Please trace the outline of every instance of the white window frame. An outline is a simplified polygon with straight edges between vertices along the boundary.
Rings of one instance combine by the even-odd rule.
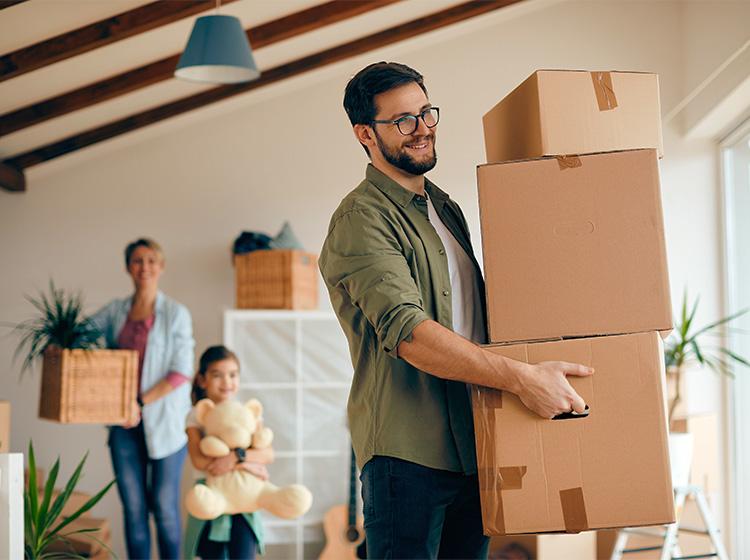
[[[725,408],[724,425],[728,428],[725,432],[726,448],[728,452],[727,472],[728,488],[726,506],[727,534],[731,557],[739,559],[750,558],[748,551],[750,547],[750,482],[741,457],[750,455],[750,412],[742,406],[745,395],[750,396],[750,380],[741,379],[733,381],[725,379],[723,383]],[[737,265],[734,259],[736,245],[735,226],[732,210],[735,204],[734,197],[734,175],[733,148],[740,142],[750,140],[750,118],[737,127],[719,143],[720,183],[722,202],[723,240],[723,269],[725,281],[724,300],[724,309],[728,312],[733,312],[739,309]],[[731,349],[734,344],[730,335],[726,340]]]

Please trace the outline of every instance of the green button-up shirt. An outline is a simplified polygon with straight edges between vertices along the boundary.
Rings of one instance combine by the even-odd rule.
[[[443,244],[428,218],[427,199],[403,187],[369,164],[365,179],[346,196],[333,214],[319,260],[320,267],[336,314],[348,340],[354,373],[348,404],[349,425],[359,468],[376,455],[395,457],[433,468],[466,473],[476,473],[476,463],[473,424],[469,394],[464,383],[445,380],[419,370],[397,356],[397,349],[402,340],[410,340],[413,329],[424,320],[432,319],[452,329],[451,288],[448,263]],[[484,299],[484,288],[479,267],[473,254],[465,219],[458,205],[430,181],[425,180],[426,191],[442,221],[470,257],[479,280],[480,292]]]

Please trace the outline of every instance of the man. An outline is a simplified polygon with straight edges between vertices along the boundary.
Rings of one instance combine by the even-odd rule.
[[[486,351],[476,344],[486,342],[483,280],[471,247],[467,225],[459,206],[423,175],[436,165],[435,139],[440,112],[430,104],[421,74],[402,64],[380,62],[363,68],[347,85],[343,103],[356,137],[370,157],[365,179],[345,197],[332,216],[319,264],[335,311],[349,341],[354,373],[348,408],[350,429],[361,476],[368,558],[486,558],[489,540],[482,533],[472,415],[467,383],[514,392],[533,411],[547,418],[573,410],[582,413],[586,405],[566,380],[566,375],[591,375],[591,369],[558,361],[529,365]]]

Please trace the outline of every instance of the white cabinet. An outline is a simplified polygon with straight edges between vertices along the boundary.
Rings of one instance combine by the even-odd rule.
[[[315,498],[311,510],[299,520],[285,521],[264,512],[263,517],[268,546],[267,558],[316,558],[324,540],[322,525],[323,515],[331,506],[348,503],[350,445],[346,419],[346,404],[352,376],[352,368],[346,339],[333,312],[308,311],[227,310],[224,315],[224,344],[238,355],[240,361],[241,381],[240,397],[243,401],[255,396],[263,403],[265,424],[273,430],[276,461],[269,467],[271,479],[277,486],[300,482],[309,488]]]

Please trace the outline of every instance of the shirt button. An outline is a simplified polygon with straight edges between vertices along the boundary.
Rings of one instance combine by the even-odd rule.
[[[442,292],[444,296],[448,296],[449,295],[449,291],[447,290],[445,290]]]
[[[441,248],[439,251],[440,256],[441,255],[444,255],[445,254],[445,250]]]

